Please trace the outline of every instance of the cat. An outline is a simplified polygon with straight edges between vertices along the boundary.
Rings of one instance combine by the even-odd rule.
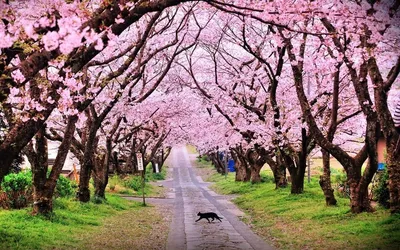
[[[197,215],[201,217],[194,222],[196,222],[204,218],[207,219],[210,224],[210,222],[209,218],[212,218],[212,221],[214,221],[214,219],[218,219],[221,223],[222,221],[220,220],[224,218],[218,216],[217,214],[212,212],[204,213],[199,212]]]

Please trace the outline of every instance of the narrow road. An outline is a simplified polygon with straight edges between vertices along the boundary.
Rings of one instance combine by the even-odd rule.
[[[184,146],[179,148],[174,148],[172,154],[173,180],[175,194],[174,213],[174,217],[171,224],[167,245],[167,250],[177,250],[186,249],[190,250],[237,249],[259,249],[265,250],[274,249],[251,231],[245,224],[238,219],[236,214],[240,212],[236,207],[225,198],[217,195],[208,189],[206,184],[199,181],[195,174],[191,165],[187,151]],[[223,217],[222,222],[216,220],[210,224],[205,219],[195,222],[198,212],[214,212]]]

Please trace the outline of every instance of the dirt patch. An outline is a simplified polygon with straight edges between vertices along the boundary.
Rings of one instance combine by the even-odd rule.
[[[94,232],[91,232],[83,238],[82,248],[85,249],[165,249],[170,225],[172,218],[172,214],[173,210],[171,205],[157,204],[158,205],[145,207],[137,210],[131,210],[112,217],[108,218],[100,228]]]

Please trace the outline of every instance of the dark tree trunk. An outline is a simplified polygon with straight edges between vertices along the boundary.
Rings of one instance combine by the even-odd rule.
[[[32,171],[33,187],[33,198],[34,202],[33,207],[33,214],[48,214],[52,212],[52,197],[55,190],[46,190],[45,184],[47,180],[48,158],[47,141],[45,137],[45,127],[40,129],[36,135],[36,160],[34,164],[31,164]]]
[[[250,180],[252,184],[261,182],[261,179],[260,172],[267,160],[267,153],[264,148],[260,147],[257,145],[255,145],[254,149],[252,149],[248,150],[247,156],[251,171],[251,173]]]
[[[289,156],[285,156],[285,159],[287,159],[288,168],[292,179],[291,192],[293,194],[299,194],[303,193],[304,189],[304,182],[305,172],[307,165],[307,158],[308,154],[307,150],[308,140],[307,134],[305,128],[302,128],[302,139],[301,143],[302,143],[301,151],[299,152],[294,151],[294,159],[293,159]]]
[[[247,162],[243,160],[235,159],[235,172],[236,170],[235,177],[235,181],[247,182],[250,181],[251,173],[251,171],[249,167]]]
[[[282,188],[286,188],[288,184],[287,182],[286,173],[286,167],[283,163],[283,161],[279,155],[277,156],[276,157],[276,161],[273,160],[272,157],[267,156],[266,159],[268,165],[273,173],[275,185],[276,185],[275,189]]]
[[[256,183],[260,183],[261,182],[261,178],[260,174],[261,168],[264,166],[262,165],[256,164],[252,164],[250,170],[251,168],[251,173],[250,180],[252,184]]]
[[[91,176],[91,170],[92,170],[94,166],[93,161],[92,159],[87,159],[81,167],[79,179],[79,187],[77,195],[78,200],[82,202],[88,202],[90,199],[90,193],[89,184]]]
[[[0,151],[0,183],[3,179],[5,175],[6,176],[10,171],[12,163],[16,158],[18,154],[9,149],[4,149]]]
[[[240,147],[235,148],[237,149],[231,149],[231,154],[235,162],[235,181],[247,182],[250,181],[251,173],[249,166],[243,151]]]
[[[352,177],[348,178],[348,181],[350,189],[350,197],[351,211],[354,213],[369,212],[373,212],[374,210],[371,205],[370,200],[368,196],[368,185],[366,185],[361,181],[357,181],[357,179],[361,179],[362,178],[352,176]]]
[[[122,171],[121,167],[119,163],[118,154],[117,152],[113,152],[113,156],[112,158],[114,169],[113,169],[116,174],[118,175],[122,175]]]
[[[90,193],[89,184],[92,170],[94,170],[94,153],[97,146],[96,139],[96,134],[99,127],[92,124],[89,130],[89,134],[85,146],[85,150],[83,158],[83,162],[81,164],[79,183],[79,187],[77,195],[78,200],[82,202],[89,202],[90,198]]]
[[[388,186],[389,190],[390,200],[389,202],[390,208],[391,213],[400,213],[400,170],[399,172],[400,164],[400,153],[396,151],[396,141],[393,140],[393,145],[388,145],[387,162],[387,167],[389,178]]]
[[[212,163],[216,169],[218,173],[223,174],[225,173],[225,167],[223,159],[220,159],[220,155],[218,151],[209,154],[211,159]]]
[[[95,196],[96,198],[105,199],[105,190],[108,183],[109,158],[108,156],[110,152],[109,153],[107,149],[107,152],[97,157],[95,163],[95,167],[92,174],[94,183],[95,191]],[[107,148],[108,150],[108,146],[107,144]],[[111,148],[110,146],[110,150],[111,152]]]
[[[325,198],[327,207],[328,206],[332,206],[337,204],[337,200],[336,200],[334,195],[334,191],[331,185],[331,181],[330,160],[330,155],[327,151],[322,149],[323,167],[323,173],[320,177],[319,183],[323,191]]]
[[[47,215],[53,212],[53,197],[57,181],[61,173],[63,167],[74,135],[75,126],[77,119],[76,115],[71,117],[69,117],[67,125],[64,132],[64,137],[58,149],[57,155],[49,176],[47,179],[48,161],[47,142],[44,136],[44,132],[45,128],[39,130],[38,134],[36,136],[36,150],[34,150],[32,144],[29,144],[27,149],[25,150],[32,165],[33,179],[33,214]]]
[[[400,167],[400,160],[398,159],[396,160],[398,161],[388,161],[387,167],[389,176],[389,183],[388,183],[390,198],[389,205],[390,203],[390,209],[391,213],[400,213],[400,171],[398,170]]]
[[[168,147],[162,150],[162,159],[159,166],[159,170],[161,173],[162,167],[163,167],[166,160],[170,154],[171,153],[171,149],[173,148],[170,147]]]
[[[306,161],[300,161],[297,165],[296,167],[294,164],[295,163],[294,161],[292,162],[293,166],[289,167],[288,167],[291,177],[291,193],[294,194],[299,194],[303,193],[304,189],[304,181],[306,165]]]
[[[275,171],[273,171],[274,179],[275,179],[276,189],[281,188],[286,188],[288,184],[286,176],[286,167],[283,165],[278,165]]]

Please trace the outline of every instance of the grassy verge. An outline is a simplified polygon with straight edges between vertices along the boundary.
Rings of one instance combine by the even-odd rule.
[[[84,203],[77,202],[70,199],[56,199],[54,203],[54,214],[50,220],[37,216],[30,216],[30,208],[19,210],[0,210],[0,249],[57,249],[86,248],[89,237],[106,228],[111,231],[122,229],[119,227],[115,228],[111,228],[105,222],[106,217],[108,221],[128,213],[137,215],[137,217],[131,216],[131,223],[140,224],[141,213],[147,214],[146,219],[152,221],[147,221],[145,225],[150,225],[158,220],[161,215],[150,216],[148,210],[155,210],[151,207],[142,207],[139,202],[128,201],[114,195],[108,195],[107,201],[104,204]]]
[[[109,183],[107,189],[108,192],[121,194],[124,195],[138,196],[142,196],[143,192],[142,185],[142,176],[127,176],[121,179],[119,176],[115,175],[109,179]],[[150,197],[165,197],[165,192],[164,188],[153,184],[154,182],[165,179],[167,174],[167,166],[163,167],[160,173],[153,173],[151,165],[147,166],[145,179],[146,181],[144,190],[145,196]]]
[[[141,202],[129,201],[120,197],[117,193],[111,194],[107,192],[106,196],[107,200],[100,204],[94,202],[82,203],[70,198],[59,198],[54,201],[54,214],[48,219],[38,216],[31,216],[31,207],[19,210],[0,210],[0,249],[161,249],[165,248],[172,211],[168,206],[160,205],[143,207]],[[141,189],[138,193],[130,187],[122,184],[123,180],[118,179],[114,187],[129,193],[141,194]],[[146,183],[146,195],[156,195],[162,192],[163,188]],[[166,170],[159,174],[154,174],[148,171],[147,180],[153,181],[165,178]],[[114,185],[113,180],[109,184]]]
[[[312,178],[311,183],[306,182],[304,195],[290,195],[290,188],[276,190],[270,174],[266,171],[262,173],[265,182],[253,185],[249,183],[235,183],[234,178],[234,173],[229,174],[227,178],[215,173],[208,176],[206,180],[215,182],[211,188],[222,194],[236,194],[240,195],[233,201],[249,215],[247,223],[251,223],[256,232],[273,243],[278,249],[399,249],[400,243],[400,215],[390,215],[388,211],[378,207],[376,213],[364,213],[355,215],[350,212],[348,199],[336,196],[338,200],[338,205],[334,207],[325,206],[323,195],[316,178]],[[201,161],[194,164],[200,167],[200,174],[205,172],[205,167],[208,163]],[[210,166],[209,171],[213,169]]]

